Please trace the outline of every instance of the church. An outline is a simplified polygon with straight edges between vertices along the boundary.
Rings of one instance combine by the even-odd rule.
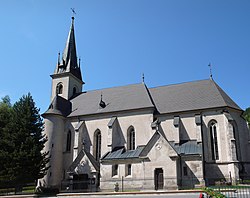
[[[218,182],[226,182],[235,183],[250,176],[250,136],[248,127],[242,115],[243,111],[222,89],[212,78],[208,79],[151,88],[144,83],[134,84],[89,91],[85,91],[83,87],[84,83],[77,55],[74,28],[74,16],[71,25],[63,54],[59,57],[54,72],[51,76],[52,82],[51,102],[47,111],[42,114],[45,124],[44,132],[48,139],[45,145],[44,151],[49,151],[50,155],[49,169],[46,175],[39,181],[39,185],[48,188],[56,188],[62,191],[103,191],[123,190],[161,190],[191,188],[201,185],[212,185]]]

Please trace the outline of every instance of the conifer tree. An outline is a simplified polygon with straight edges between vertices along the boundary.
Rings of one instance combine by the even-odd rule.
[[[42,132],[43,130],[43,123],[39,113],[39,109],[36,107],[32,97],[30,93],[29,94],[20,98],[20,100],[15,103],[12,108],[12,117],[11,126],[9,126],[9,138],[5,138],[13,147],[8,150],[8,153],[11,159],[11,163],[6,167],[5,165],[6,172],[12,184],[18,189],[24,184],[34,182],[38,179],[44,176],[48,168],[47,165],[49,159],[48,157],[48,153],[41,153],[45,143],[46,139]]]
[[[243,116],[247,122],[250,129],[250,107],[249,107],[244,111]]]
[[[11,141],[11,135],[10,126],[13,115],[13,111],[12,110],[9,96],[5,96],[0,103],[0,187],[6,187],[10,185],[9,180],[10,175],[8,174],[7,167],[11,166],[11,156],[8,154],[13,151],[14,147],[14,146]]]

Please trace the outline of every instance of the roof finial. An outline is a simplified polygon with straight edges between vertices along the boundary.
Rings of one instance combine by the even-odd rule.
[[[58,53],[58,65],[60,65],[60,50]]]
[[[101,92],[101,99],[99,105],[101,108],[105,108],[106,107],[106,103],[102,100],[102,96],[103,96]]]
[[[143,72],[142,75],[142,83],[145,83],[145,77]]]
[[[213,80],[212,73],[212,66],[210,62],[208,65],[210,68],[210,79]]]

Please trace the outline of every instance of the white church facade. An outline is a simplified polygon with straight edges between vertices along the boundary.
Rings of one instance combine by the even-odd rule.
[[[149,88],[143,83],[90,91],[84,91],[82,77],[79,62],[77,58],[74,31],[74,20],[72,16],[72,22],[65,49],[56,66],[52,79],[52,86],[51,103],[48,109],[43,115],[45,123],[45,133],[48,138],[44,149],[50,153],[51,158],[49,164],[50,168],[46,176],[39,181],[40,185],[50,188],[57,188],[61,190],[110,190],[114,188],[114,184],[118,183],[120,188],[135,189],[139,190],[146,189],[177,189],[199,185],[210,185],[218,181],[235,182],[250,176],[250,135],[246,122],[242,116],[242,110],[216,83],[213,79],[209,79],[153,88]]]

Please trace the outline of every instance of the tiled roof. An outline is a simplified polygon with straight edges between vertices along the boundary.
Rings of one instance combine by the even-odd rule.
[[[146,88],[144,84],[132,84],[134,85],[123,86],[91,91],[83,93],[71,100],[72,104],[72,112],[69,116],[87,115],[94,114],[113,112],[119,111],[139,109],[150,108],[155,108],[151,101]],[[102,100],[105,104],[104,108],[99,105],[101,98],[102,94]]]
[[[71,105],[70,101],[67,100],[60,96],[56,95],[52,102],[51,103],[47,111],[43,114],[42,115],[42,116],[46,116],[48,114],[60,115],[66,117],[71,111]]]
[[[153,99],[157,109],[159,113],[168,113],[179,112],[204,109],[220,107],[226,107],[226,106],[241,110],[239,106],[212,80],[200,80],[202,81],[197,81],[179,84],[165,86],[153,88],[150,88],[149,91]]]
[[[241,108],[213,81],[214,80],[208,80],[204,80],[184,83],[153,88],[148,89],[144,84],[135,84],[124,86],[103,89],[84,92],[67,102],[63,101],[58,95],[52,103],[52,106],[59,106],[55,109],[48,108],[50,109],[46,113],[62,114],[71,117],[76,116],[118,112],[122,111],[143,109],[150,108],[153,110],[156,109],[160,114],[182,112],[195,110],[199,110],[223,107],[229,107],[240,110]],[[70,104],[72,107],[69,115],[68,110]],[[61,104],[56,104],[58,102]]]

